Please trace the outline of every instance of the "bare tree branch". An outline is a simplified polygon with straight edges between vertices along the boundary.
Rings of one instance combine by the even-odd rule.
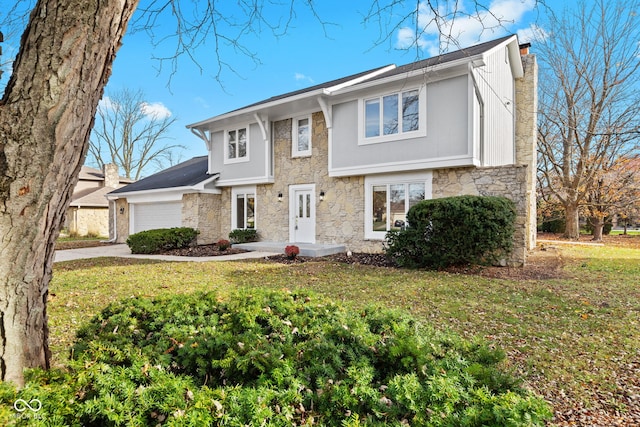
[[[162,145],[162,140],[167,138],[167,133],[176,120],[167,114],[159,114],[149,110],[148,105],[144,100],[144,94],[140,91],[125,90],[111,94],[103,100],[97,111],[95,124],[90,141],[89,155],[98,167],[102,168],[106,160],[117,165],[122,170],[125,177],[136,180],[140,178],[146,167],[153,163],[162,168],[165,159],[176,157],[172,153],[186,148],[180,144]]]

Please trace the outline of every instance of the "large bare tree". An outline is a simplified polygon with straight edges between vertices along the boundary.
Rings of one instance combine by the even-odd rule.
[[[85,159],[96,109],[111,71],[112,63],[139,0],[38,0],[33,7],[30,0],[18,1],[26,9],[32,7],[10,78],[0,102],[0,379],[22,385],[24,367],[49,367],[47,308],[48,283],[51,277],[54,246],[81,167]],[[231,61],[225,62],[220,53],[224,44],[232,46],[235,50],[258,60],[253,52],[242,46],[243,36],[265,29],[275,35],[284,34],[295,16],[295,10],[304,7],[317,16],[314,1],[307,0],[300,6],[293,0],[278,3],[267,0],[242,0],[224,3],[225,11],[221,11],[222,3],[211,0],[180,2],[176,0],[145,0],[137,24],[151,33],[162,32],[157,39],[174,44],[176,53],[159,59],[169,60],[172,72],[178,72],[176,58],[182,55],[193,57],[195,49],[207,43],[215,63],[207,66],[218,70],[217,77],[225,70],[234,70]],[[455,12],[440,16],[439,0],[427,0],[418,4],[432,10],[431,22],[441,29],[456,16]],[[385,3],[396,6],[403,2],[395,0],[372,0],[373,6],[367,18],[386,12]],[[156,23],[162,14],[174,16],[175,27],[158,29]],[[414,16],[417,38],[423,31],[415,5],[403,19]],[[12,12],[18,9],[10,7],[11,20],[22,15]],[[477,0],[478,10],[484,10],[484,0]],[[280,7],[280,17],[273,13],[273,7]]]
[[[163,106],[153,106],[146,102],[142,91],[132,91],[127,89],[108,94],[99,105],[96,114],[96,122],[90,138],[89,157],[101,170],[105,163],[113,163],[117,165],[126,178],[138,180],[143,172],[151,163],[161,168],[165,164],[165,160],[170,162],[176,152],[186,147],[179,144],[163,144],[162,140],[168,138],[167,133],[176,120]]]
[[[640,36],[640,5],[638,1],[616,1],[597,0],[588,5],[583,1],[576,7],[567,8],[559,15],[550,15],[548,37],[536,43],[540,63],[539,126],[539,175],[539,189],[547,201],[557,201],[565,211],[566,237],[576,240],[579,236],[579,211],[586,201],[603,170],[614,164],[619,157],[627,155],[636,150],[640,127],[640,51],[638,43]]]

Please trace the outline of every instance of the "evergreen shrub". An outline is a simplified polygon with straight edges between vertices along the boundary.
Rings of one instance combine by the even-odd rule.
[[[507,257],[512,249],[516,215],[514,202],[506,198],[489,196],[458,196],[438,199],[425,200],[411,207],[407,214],[408,227],[403,230],[387,232],[385,244],[385,252],[398,266],[410,268],[441,268],[453,265],[474,264],[494,264]]]
[[[422,426],[542,426],[551,415],[547,403],[521,388],[516,380],[500,368],[504,354],[478,341],[468,341],[420,323],[406,313],[373,307],[357,310],[321,300],[310,293],[270,292],[252,289],[225,298],[210,292],[155,300],[132,298],[111,305],[79,331],[69,366],[65,370],[31,371],[26,386],[19,392],[5,384],[0,384],[0,402],[39,399],[44,407],[37,414],[50,425],[89,426],[153,426],[157,425],[220,426],[270,425],[369,426],[403,425]],[[7,420],[8,405],[0,403],[0,423]]]
[[[199,232],[193,228],[185,227],[157,229],[144,231],[130,235],[126,242],[133,254],[149,254],[158,253],[167,250],[187,247],[195,243],[195,240]]]
[[[229,238],[233,244],[238,244],[258,241],[257,229],[234,229],[229,234]]]

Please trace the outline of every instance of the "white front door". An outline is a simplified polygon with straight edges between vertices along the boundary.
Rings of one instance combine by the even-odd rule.
[[[290,187],[290,209],[289,207],[291,221],[290,224],[290,241],[302,243],[315,243],[315,228],[316,224],[315,213],[315,185],[296,185]]]

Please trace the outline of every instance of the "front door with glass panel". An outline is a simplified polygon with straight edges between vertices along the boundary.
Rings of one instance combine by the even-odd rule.
[[[315,188],[312,186],[292,186],[290,189],[290,215],[291,219],[290,228],[290,241],[302,243],[315,243]]]

